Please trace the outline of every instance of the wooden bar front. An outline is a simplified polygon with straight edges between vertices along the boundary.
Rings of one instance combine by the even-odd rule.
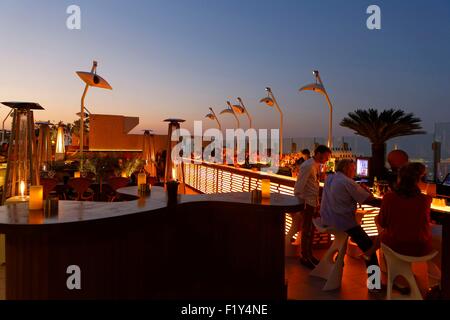
[[[0,232],[6,233],[6,299],[280,299],[287,299],[287,293],[284,272],[284,213],[298,211],[301,205],[295,197],[273,194],[269,204],[251,204],[250,193],[235,193],[215,195],[182,196],[178,205],[167,207],[164,191],[155,189],[150,198],[118,203],[104,203],[60,201],[59,215],[52,217],[41,217],[37,214],[30,214],[25,203],[0,208]],[[72,265],[79,266],[81,271],[81,289],[69,290],[66,284],[68,277],[67,268]]]

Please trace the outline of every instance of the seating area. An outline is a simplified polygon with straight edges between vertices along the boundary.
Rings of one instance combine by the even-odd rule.
[[[40,178],[40,183],[43,187],[43,194],[44,200],[50,196],[56,196],[61,200],[92,201],[106,201],[110,202],[122,200],[126,198],[120,196],[116,191],[121,188],[135,184],[137,180],[137,173],[135,173],[130,177],[116,176],[112,175],[104,179],[100,183],[95,174],[89,172],[79,177],[71,177],[67,175],[51,178],[46,175]],[[160,185],[159,178],[147,175],[147,183],[151,185]]]
[[[312,1],[120,1],[12,1],[0,0],[2,40],[0,83],[0,300],[150,301],[159,305],[188,303],[164,311],[164,317],[293,319],[308,313],[301,308],[292,316],[278,316],[276,308],[298,300],[384,300],[383,305],[393,305],[393,300],[450,300],[450,59],[450,0],[412,1]],[[329,318],[345,313],[356,314],[347,301],[327,309],[322,301],[314,304],[313,316]],[[363,314],[390,315],[371,303],[365,303]]]
[[[382,290],[373,295],[369,292],[367,286],[367,270],[363,258],[352,254],[353,249],[349,242],[349,238],[347,234],[321,226],[317,218],[314,222],[319,232],[327,232],[334,235],[334,239],[328,249],[316,249],[320,262],[312,271],[300,264],[298,255],[291,255],[286,257],[286,277],[290,285],[287,292],[291,299],[339,299],[362,300],[368,299],[381,300],[422,300],[432,298],[427,296],[427,291],[419,288],[419,284],[431,288],[440,285],[441,277],[441,271],[437,266],[441,262],[436,259],[438,254],[437,249],[427,256],[419,257],[412,257],[398,254],[383,243],[378,253],[380,264]],[[408,284],[409,290],[402,290],[394,283],[399,277],[404,278]],[[436,249],[440,248],[441,235],[436,233]],[[304,290],[308,292],[299,292]]]

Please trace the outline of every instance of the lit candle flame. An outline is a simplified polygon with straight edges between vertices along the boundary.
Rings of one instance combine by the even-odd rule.
[[[20,191],[21,197],[24,197],[25,191],[25,183],[24,181],[20,181]]]

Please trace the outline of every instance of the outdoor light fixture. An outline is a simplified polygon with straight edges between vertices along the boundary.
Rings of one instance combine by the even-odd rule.
[[[213,109],[211,108],[208,109],[212,112],[210,113],[209,113],[204,117],[207,118],[211,120],[215,120],[217,122],[219,130],[222,130],[221,125]]]
[[[332,124],[333,108],[330,100],[322,81],[318,70],[314,70],[313,73],[314,76],[316,81],[315,83],[309,84],[299,89],[300,92],[305,91],[312,91],[317,92],[325,96],[329,107],[329,122],[328,139],[327,146],[332,149]]]
[[[86,85],[81,99],[80,124],[80,167],[82,170],[83,162],[84,138],[84,123],[85,107],[84,103],[87,92],[90,86],[95,87],[112,90],[112,88],[106,80],[96,74],[97,66],[98,65],[97,61],[93,61],[93,65],[91,71],[92,72],[83,72],[79,71],[75,73],[83,80]]]
[[[279,146],[280,154],[279,152],[280,157],[282,156],[283,152],[283,114],[281,108],[280,108],[276,99],[270,87],[266,87],[265,89],[268,95],[267,97],[261,99],[259,103],[264,103],[270,107],[272,107],[275,105],[280,115],[280,119],[279,138]]]
[[[249,120],[249,127],[252,128],[252,119],[241,98],[239,97],[237,97],[237,101],[239,102],[239,105],[232,105],[233,109],[236,114],[246,114]]]
[[[228,108],[225,109],[220,112],[220,114],[231,114],[235,117],[237,124],[237,129],[240,128],[240,122],[234,111],[234,110],[230,102],[228,100],[227,102]]]
[[[64,160],[65,154],[65,140],[64,127],[63,125],[59,125],[57,131],[57,137],[55,155],[55,160],[57,161]]]

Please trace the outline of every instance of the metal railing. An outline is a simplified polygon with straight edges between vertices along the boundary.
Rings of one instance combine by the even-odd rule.
[[[247,192],[256,189],[261,190],[261,179],[270,179],[271,193],[279,193],[293,196],[296,179],[291,177],[273,174],[267,174],[262,172],[239,168],[231,166],[202,162],[203,163],[184,163],[185,179],[185,183],[192,188],[201,193],[206,193]],[[359,210],[367,212],[362,218],[362,226],[369,236],[376,236],[378,234],[374,218],[379,214],[379,208],[364,205]],[[286,214],[286,234],[291,226],[292,220],[290,215]],[[315,237],[315,242],[325,242],[325,235],[318,233]]]

